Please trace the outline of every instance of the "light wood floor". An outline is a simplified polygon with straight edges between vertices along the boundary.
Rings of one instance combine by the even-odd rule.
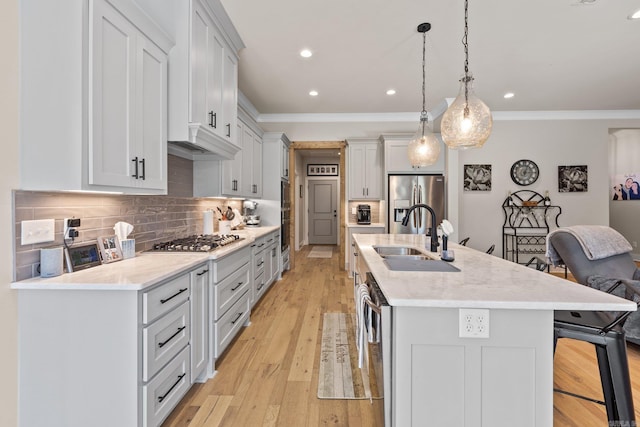
[[[353,303],[352,284],[345,271],[339,271],[339,257],[335,248],[332,259],[307,258],[310,247],[304,247],[296,256],[296,269],[283,274],[283,279],[274,284],[251,312],[251,325],[243,330],[217,363],[218,374],[206,383],[195,385],[165,422],[162,427],[267,426],[340,426],[363,427],[382,426],[383,422],[377,415],[382,401],[354,400],[321,400],[316,397],[318,376],[322,315],[326,312],[351,312]],[[598,399],[602,399],[598,370],[593,349],[590,344],[564,339],[559,341],[554,364],[554,387]],[[608,425],[604,406],[554,392],[554,427],[584,427]],[[640,347],[630,344],[628,349],[636,411],[640,410]]]

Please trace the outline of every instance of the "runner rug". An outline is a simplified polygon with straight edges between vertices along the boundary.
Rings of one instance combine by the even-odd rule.
[[[333,247],[331,246],[314,246],[307,256],[307,257],[312,258],[331,258],[332,256],[333,251]]]
[[[355,343],[355,315],[348,315],[344,313],[324,313],[321,347],[318,388],[318,398],[325,399],[382,399],[382,393],[378,391],[377,377],[374,360],[378,357],[377,349],[374,345],[369,346],[370,366],[368,374],[365,369],[358,368],[358,355]]]

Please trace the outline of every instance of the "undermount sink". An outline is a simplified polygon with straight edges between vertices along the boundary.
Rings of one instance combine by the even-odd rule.
[[[375,246],[374,249],[379,255],[383,257],[390,256],[412,256],[419,255],[424,256],[423,252],[417,249],[411,247],[395,246]]]
[[[391,270],[396,271],[420,271],[443,272],[455,272],[460,270],[449,263],[441,260],[436,253],[431,254],[412,247],[398,246],[374,246],[374,249],[385,261],[386,266]]]

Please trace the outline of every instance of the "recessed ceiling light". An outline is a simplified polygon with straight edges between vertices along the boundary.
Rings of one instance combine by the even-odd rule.
[[[308,49],[304,49],[300,51],[300,56],[304,58],[308,58],[312,56],[314,54]]]
[[[389,95],[394,95],[396,94],[396,90],[392,89],[390,89],[386,91],[386,94]]]
[[[516,95],[512,92],[508,92],[503,95],[503,96],[505,99],[509,99],[514,97]]]
[[[318,92],[315,90],[311,90],[309,93],[309,95],[313,97],[318,96]]]
[[[633,20],[640,19],[640,9],[639,9],[632,14],[628,16],[628,20],[629,19]]]

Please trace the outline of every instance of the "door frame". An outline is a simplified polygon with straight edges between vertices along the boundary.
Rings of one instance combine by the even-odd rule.
[[[289,171],[296,171],[296,150],[312,150],[337,149],[340,151],[339,168],[339,190],[340,196],[338,212],[339,235],[338,240],[338,245],[340,256],[339,260],[344,260],[345,256],[345,247],[344,238],[346,230],[346,225],[344,219],[346,204],[346,192],[345,188],[346,174],[345,166],[346,148],[346,141],[293,141],[289,148]],[[289,226],[290,230],[289,236],[290,258],[291,269],[295,268],[295,245],[296,215],[292,214]],[[294,213],[299,202],[295,199],[295,185],[290,185],[291,212]],[[344,271],[345,267],[344,262],[339,262],[340,269]]]

